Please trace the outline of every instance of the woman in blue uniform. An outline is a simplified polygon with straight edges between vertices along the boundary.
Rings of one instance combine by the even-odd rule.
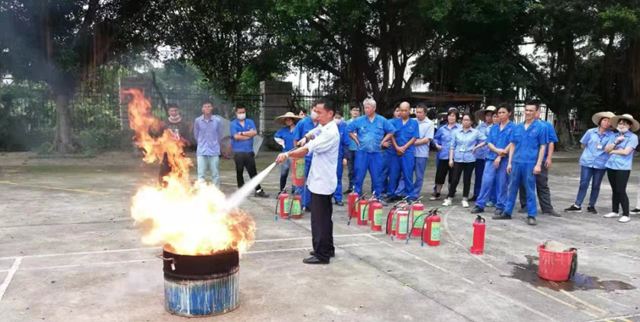
[[[449,163],[450,153],[450,145],[456,133],[460,131],[462,127],[457,121],[459,114],[458,110],[452,107],[447,113],[447,124],[439,127],[434,137],[434,140],[437,151],[437,166],[435,182],[436,184],[436,190],[433,194],[430,200],[439,200],[442,187],[448,174],[450,177],[452,168]]]

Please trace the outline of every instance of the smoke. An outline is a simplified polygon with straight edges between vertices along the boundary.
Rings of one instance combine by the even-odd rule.
[[[270,172],[277,164],[275,162],[268,167],[253,178],[248,182],[239,190],[226,199],[226,202],[223,211],[226,212],[236,208],[245,200],[246,200],[249,195],[255,191],[255,187],[263,181]]]

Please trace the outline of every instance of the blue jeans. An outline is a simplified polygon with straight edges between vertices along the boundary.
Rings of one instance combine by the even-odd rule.
[[[212,178],[212,182],[218,187],[220,186],[219,173],[219,156],[205,156],[197,155],[197,164],[198,180],[205,180],[207,167],[211,173]]]
[[[290,172],[292,159],[286,159],[284,163],[281,165],[280,186],[280,191],[283,191],[285,188],[289,173]]]
[[[601,183],[606,172],[606,169],[597,169],[589,167],[581,166],[581,173],[579,189],[575,203],[576,206],[581,207],[583,201],[586,195],[589,184],[592,178],[593,178],[589,203],[590,206],[595,206],[599,195]]]
[[[415,178],[413,195],[417,197],[420,196],[420,192],[422,188],[424,180],[424,176],[428,160],[428,157],[415,157]]]

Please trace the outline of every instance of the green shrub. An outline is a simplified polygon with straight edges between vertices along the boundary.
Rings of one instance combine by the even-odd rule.
[[[89,129],[80,132],[79,137],[79,141],[83,150],[91,154],[104,151],[122,150],[128,148],[130,145],[132,136],[129,130],[121,131],[123,130]]]

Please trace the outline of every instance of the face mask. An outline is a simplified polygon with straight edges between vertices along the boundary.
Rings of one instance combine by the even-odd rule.
[[[343,121],[342,119],[334,119],[334,122],[337,124],[335,125],[340,125]]]
[[[315,111],[312,111],[310,115],[310,116],[312,120],[316,120],[318,115],[317,114]]]
[[[628,132],[629,129],[623,126],[618,126],[617,129],[619,132],[624,134],[624,133]]]
[[[246,118],[246,114],[244,113],[240,113],[242,114],[237,114],[237,118],[240,120],[244,120]]]

